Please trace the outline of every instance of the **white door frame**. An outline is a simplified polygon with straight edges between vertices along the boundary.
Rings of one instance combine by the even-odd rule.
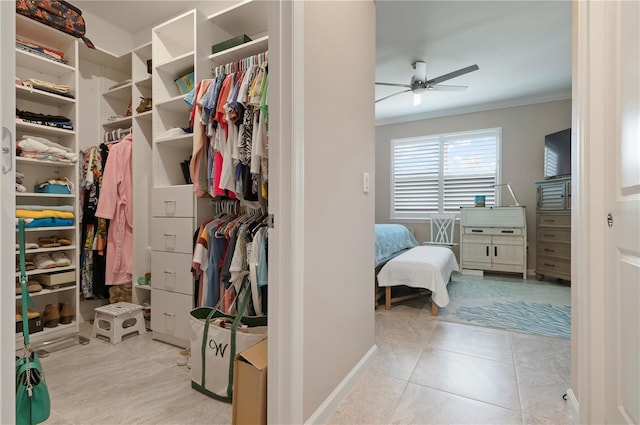
[[[270,165],[270,189],[269,210],[274,216],[274,227],[269,234],[269,292],[269,340],[268,367],[269,371],[267,413],[268,423],[279,424],[303,423],[303,328],[304,182],[304,145],[303,141],[304,119],[304,3],[290,0],[270,1],[269,12],[269,46],[270,78],[269,85],[270,133],[269,161]]]
[[[0,308],[0,380],[3,384],[0,388],[0,423],[15,423],[15,389],[13,384],[7,384],[15,382],[15,329],[14,325],[15,303],[14,281],[15,274],[15,145],[11,142],[10,166],[11,170],[5,174],[0,166]],[[15,35],[15,7],[13,2],[5,1],[0,1],[0,27],[3,33],[0,42],[0,126],[9,129],[11,136],[11,140],[15,142],[15,90],[14,86],[15,64]],[[0,153],[3,158],[1,162],[6,166],[7,155]]]

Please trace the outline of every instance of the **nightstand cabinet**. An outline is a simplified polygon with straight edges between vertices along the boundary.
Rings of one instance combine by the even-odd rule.
[[[536,277],[541,280],[548,276],[566,280],[571,280],[571,177],[536,182],[537,189],[536,218]]]

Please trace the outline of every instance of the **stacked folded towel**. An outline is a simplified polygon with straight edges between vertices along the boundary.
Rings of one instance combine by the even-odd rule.
[[[44,227],[72,226],[75,218],[73,210],[73,206],[67,205],[59,206],[25,205],[16,205],[16,219],[22,218],[26,221],[25,228]]]
[[[49,160],[54,161],[73,162],[77,162],[77,154],[73,152],[73,150],[50,140],[44,137],[26,135],[16,143],[20,151],[20,156],[25,157]]]

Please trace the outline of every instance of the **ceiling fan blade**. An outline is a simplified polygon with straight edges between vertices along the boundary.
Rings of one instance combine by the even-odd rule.
[[[462,91],[466,90],[469,86],[446,85],[435,85],[427,88],[428,91]]]
[[[377,103],[381,101],[397,95],[400,94],[412,91],[409,89],[407,90],[406,90],[389,95],[379,99],[374,102]]]
[[[404,87],[409,88],[412,86],[405,84],[404,84],[386,83],[375,82],[376,85],[388,86],[399,87]]]
[[[464,68],[458,70],[435,78],[426,82],[427,86],[439,84],[440,83],[477,70],[480,68],[476,65],[473,65],[468,67]]]
[[[413,64],[413,66],[415,70],[415,74],[414,81],[418,81],[425,82],[426,80],[426,63],[421,61],[418,61]]]

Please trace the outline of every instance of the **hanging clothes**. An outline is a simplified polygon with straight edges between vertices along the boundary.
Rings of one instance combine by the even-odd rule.
[[[108,160],[105,167],[101,191],[95,216],[111,220],[109,236],[107,240],[106,285],[125,285],[130,286],[132,282],[132,268],[133,246],[132,242],[133,230],[132,165],[131,161],[132,147],[132,136],[128,135],[119,143],[111,147]]]

